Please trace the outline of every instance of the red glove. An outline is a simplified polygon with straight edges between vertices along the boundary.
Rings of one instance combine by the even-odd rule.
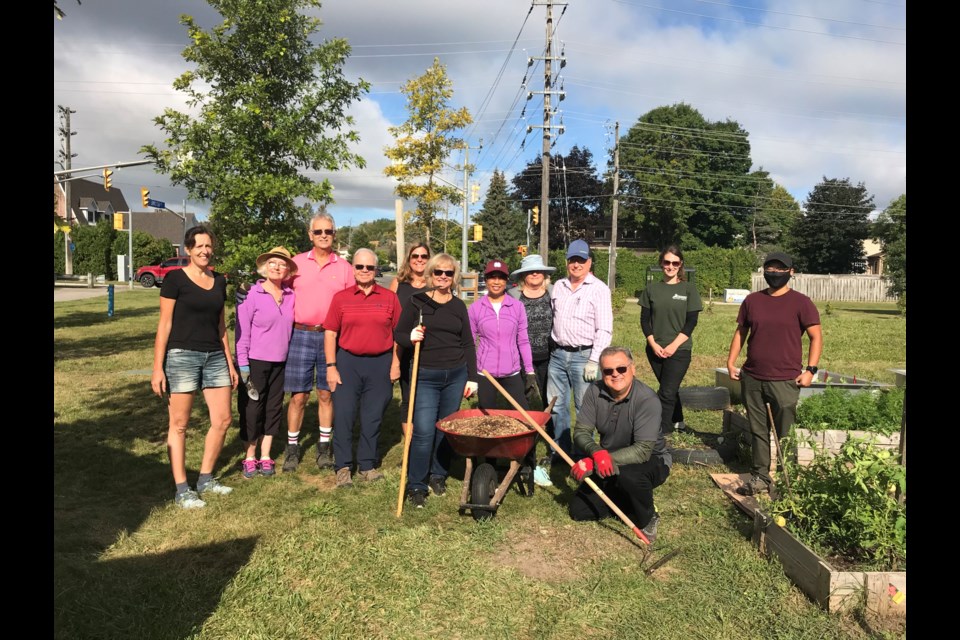
[[[578,481],[582,481],[584,478],[592,473],[594,466],[591,458],[583,458],[572,466],[571,471],[571,475]]]
[[[600,450],[591,455],[595,463],[597,471],[601,478],[606,478],[615,474],[614,465],[612,460],[607,450]]]

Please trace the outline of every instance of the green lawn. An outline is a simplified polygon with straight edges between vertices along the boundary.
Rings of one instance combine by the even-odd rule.
[[[55,636],[59,638],[445,638],[856,638],[905,636],[905,628],[879,632],[854,615],[840,617],[823,612],[790,583],[777,563],[764,560],[750,543],[752,525],[714,486],[707,473],[728,468],[675,465],[669,481],[656,492],[662,519],[656,547],[646,556],[620,521],[575,525],[564,510],[575,484],[558,473],[555,487],[527,499],[511,490],[496,517],[481,525],[457,512],[464,463],[456,464],[444,498],[430,497],[424,510],[406,509],[401,520],[394,515],[399,481],[400,417],[395,403],[386,414],[381,442],[386,480],[373,486],[358,482],[353,490],[334,490],[332,472],[319,472],[312,463],[317,434],[315,401],[310,403],[305,424],[307,455],[298,473],[244,481],[236,468],[243,451],[232,429],[217,472],[235,493],[210,499],[205,509],[185,512],[172,506],[173,486],[166,458],[166,410],[148,388],[158,304],[156,290],[136,290],[117,295],[115,318],[107,318],[105,298],[56,304],[54,318],[54,550]],[[905,368],[905,322],[891,305],[836,305],[823,319],[825,346],[821,367],[892,383],[890,368]],[[738,307],[718,305],[700,315],[688,385],[713,385],[713,368],[724,365]],[[656,386],[642,353],[638,306],[629,305],[615,322],[615,342],[634,347],[642,380]],[[188,436],[188,477],[195,482],[207,420],[199,399]],[[691,412],[688,421],[696,431],[720,433],[720,412]],[[680,552],[650,576],[643,570],[673,550]]]

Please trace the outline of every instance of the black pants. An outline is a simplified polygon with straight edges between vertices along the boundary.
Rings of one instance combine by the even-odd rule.
[[[666,433],[672,430],[674,424],[683,421],[682,405],[679,396],[679,388],[691,362],[691,350],[677,350],[670,358],[660,358],[655,355],[649,344],[646,348],[646,355],[654,374],[660,385],[658,392],[662,410],[661,423],[661,432]]]
[[[250,377],[260,395],[258,401],[249,400],[244,383],[238,384],[238,418],[241,439],[246,443],[255,442],[263,435],[278,436],[280,431],[283,409],[285,369],[285,362],[272,362],[249,359]]]
[[[337,366],[341,381],[333,394],[334,418],[333,450],[335,469],[353,466],[353,428],[359,405],[360,431],[356,460],[360,472],[375,468],[379,461],[378,446],[383,415],[393,395],[389,375],[392,359],[392,351],[376,356],[357,356],[339,348],[337,354]]]
[[[411,385],[413,350],[409,350],[400,348],[399,360],[400,364],[400,378],[399,380],[401,392],[400,411],[400,419],[402,423],[406,423],[408,414]]]
[[[654,455],[645,463],[619,466],[619,474],[601,479],[595,472],[591,477],[598,486],[638,527],[643,528],[649,523],[655,513],[654,504],[653,489],[665,482],[669,474],[669,469],[660,456]],[[576,491],[569,506],[570,517],[577,521],[591,521],[616,516],[595,492],[584,481]]]

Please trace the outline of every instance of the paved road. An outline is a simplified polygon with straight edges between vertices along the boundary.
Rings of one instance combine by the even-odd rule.
[[[84,299],[96,297],[107,297],[107,285],[95,285],[92,289],[84,285],[62,285],[58,284],[54,286],[54,303],[58,302]],[[115,295],[128,294],[130,293],[129,283],[115,285]],[[145,294],[150,292],[145,290],[137,283],[133,291],[142,290]]]

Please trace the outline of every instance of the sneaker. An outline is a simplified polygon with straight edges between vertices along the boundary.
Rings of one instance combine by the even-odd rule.
[[[657,530],[660,517],[659,513],[655,513],[653,517],[645,527],[643,527],[641,531],[651,544],[653,544],[657,536]]]
[[[334,462],[332,452],[331,442],[318,443],[316,463],[320,470],[334,468]]]
[[[680,421],[673,424],[674,431],[683,431],[687,428],[684,422]]]
[[[756,475],[752,475],[751,479],[736,489],[737,493],[744,496],[755,496],[760,494],[769,492],[769,484]]]
[[[175,504],[181,508],[186,509],[203,508],[206,504],[199,496],[197,492],[193,490],[188,490],[175,496]]]
[[[368,470],[359,472],[360,476],[367,482],[372,482],[380,480],[384,478],[384,475],[377,469],[373,468]]]
[[[283,472],[295,472],[299,464],[301,456],[300,452],[300,448],[298,444],[288,444],[285,451],[285,457],[282,468]]]
[[[350,467],[343,467],[336,471],[336,488],[352,488],[353,486],[351,475]]]
[[[259,460],[260,474],[266,477],[275,475],[275,464],[274,460],[268,458]]]
[[[546,467],[538,465],[534,472],[534,481],[537,486],[544,487],[552,487],[553,485]]]
[[[416,490],[411,490],[407,495],[407,499],[417,508],[423,508],[425,504],[427,497],[427,491],[418,489]]]
[[[233,489],[222,484],[215,478],[213,478],[203,485],[198,485],[197,489],[197,493],[202,496],[203,494],[208,493],[219,495],[226,495],[232,492]]]
[[[256,459],[244,459],[242,462],[242,477],[246,479],[253,479],[258,473],[258,464]]]
[[[439,497],[445,495],[446,491],[446,478],[439,476],[431,476],[428,483],[429,489],[433,494]]]

